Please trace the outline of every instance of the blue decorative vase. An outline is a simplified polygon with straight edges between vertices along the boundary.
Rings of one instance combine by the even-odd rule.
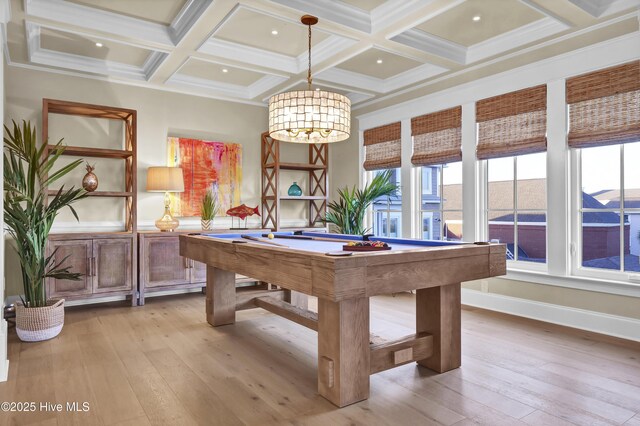
[[[288,191],[288,195],[291,196],[301,196],[302,194],[302,190],[297,184],[297,182],[295,182],[289,187]]]

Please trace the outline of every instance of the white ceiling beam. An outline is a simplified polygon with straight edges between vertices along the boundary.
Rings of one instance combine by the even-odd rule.
[[[59,0],[25,0],[25,8],[27,21],[30,17],[39,18],[45,21],[52,21],[88,30],[125,37],[137,42],[142,46],[156,46],[168,49],[175,46],[168,26],[150,22],[65,1]]]

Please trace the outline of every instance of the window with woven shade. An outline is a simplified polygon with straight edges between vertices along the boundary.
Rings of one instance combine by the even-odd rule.
[[[425,166],[460,161],[462,160],[461,143],[461,130],[462,108],[459,106],[454,108],[412,118],[411,125],[413,140],[413,154],[411,160],[412,164],[416,166]]]
[[[364,169],[368,171],[384,169],[396,168],[401,166],[401,123],[397,122],[364,131],[365,160],[363,165]]]
[[[569,126],[568,143],[570,147],[575,148],[615,144],[640,141],[640,60],[628,63],[568,79],[566,83],[566,99],[569,106]]]
[[[478,123],[477,159],[484,159],[504,157],[534,153],[546,151],[546,85],[538,86],[517,91],[478,101],[476,105],[476,119]]]

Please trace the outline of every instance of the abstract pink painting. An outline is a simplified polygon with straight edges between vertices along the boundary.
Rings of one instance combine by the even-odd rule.
[[[200,216],[200,202],[207,190],[211,189],[217,197],[219,209],[219,214],[223,215],[230,208],[239,204],[241,199],[242,163],[242,146],[237,144],[186,138],[168,137],[169,154],[168,165],[183,168],[185,191],[174,198],[172,207],[175,214],[183,217]]]

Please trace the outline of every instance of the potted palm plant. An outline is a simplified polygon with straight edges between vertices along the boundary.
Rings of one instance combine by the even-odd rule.
[[[46,140],[41,147],[37,146],[35,126],[23,120],[21,128],[14,120],[12,130],[5,126],[4,149],[4,219],[6,228],[15,241],[15,248],[20,259],[24,293],[16,307],[16,328],[18,336],[24,341],[38,341],[50,339],[59,334],[64,322],[64,300],[47,299],[45,284],[45,278],[78,280],[82,274],[70,272],[70,266],[64,266],[66,258],[56,263],[55,252],[47,256],[46,251],[46,244],[53,222],[60,210],[66,207],[70,208],[74,216],[79,219],[71,204],[87,196],[83,189],[67,189],[61,188],[48,200],[47,187],[66,175],[82,163],[81,158],[54,171],[53,167],[65,148],[60,140],[52,149],[50,155],[46,156]]]
[[[364,219],[367,210],[375,200],[379,197],[392,195],[398,190],[398,186],[390,181],[392,170],[387,170],[378,174],[361,190],[355,187],[338,189],[339,199],[329,203],[326,215],[325,222],[334,224],[340,234],[363,235],[368,231],[364,226]]]
[[[219,210],[216,198],[214,194],[211,190],[208,190],[203,197],[201,201],[201,226],[203,230],[211,230],[212,228],[213,221]]]

